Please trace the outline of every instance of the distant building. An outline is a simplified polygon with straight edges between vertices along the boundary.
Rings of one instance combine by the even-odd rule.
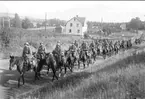
[[[58,26],[55,26],[55,33],[63,33],[64,27],[60,25],[56,25]]]
[[[67,22],[65,26],[65,30],[64,33],[66,34],[79,35],[84,35],[84,31],[86,31],[86,28],[85,17],[78,17],[78,14],[77,16],[72,18],[68,21]]]
[[[126,30],[126,24],[121,24],[120,27],[122,30]]]
[[[32,22],[34,28],[37,28],[37,22]]]

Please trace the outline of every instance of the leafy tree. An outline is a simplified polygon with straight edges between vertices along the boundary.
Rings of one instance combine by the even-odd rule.
[[[137,30],[140,29],[141,25],[142,27],[142,23],[140,19],[141,18],[135,17],[137,18],[132,18],[130,22],[129,23],[128,28],[131,29]]]
[[[22,22],[22,28],[27,29],[27,28],[31,28],[32,26],[32,25],[31,21],[27,18],[25,18]]]
[[[41,26],[41,24],[39,23],[37,23],[37,28],[40,28]]]
[[[14,20],[12,21],[14,21],[13,24],[14,27],[21,28],[22,27],[22,23],[20,19],[18,14],[16,12]]]
[[[67,21],[56,19],[51,19],[46,22],[49,23],[49,26],[57,25],[61,25],[64,26],[66,22]],[[45,22],[43,22],[43,27],[45,24]]]
[[[1,30],[0,33],[0,35],[1,39],[0,37],[1,41],[2,47],[6,48],[9,47],[10,40],[11,36],[10,38],[10,33],[6,32],[5,30]]]

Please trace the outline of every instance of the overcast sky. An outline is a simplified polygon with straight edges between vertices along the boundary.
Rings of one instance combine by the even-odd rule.
[[[130,19],[134,17],[138,17],[142,20],[145,21],[145,1],[0,1],[0,12],[8,11],[10,13],[17,13],[21,16],[28,16],[36,18],[41,18],[41,19],[45,17],[45,12],[47,12],[47,19],[56,18],[58,18],[64,20],[68,20],[74,16],[79,15],[77,16],[86,17],[86,20],[93,21],[101,21],[101,17],[102,17],[104,22],[126,22],[130,21]]]

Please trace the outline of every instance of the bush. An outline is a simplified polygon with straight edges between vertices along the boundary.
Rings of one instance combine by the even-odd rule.
[[[90,37],[89,34],[84,34],[84,38],[87,39]]]
[[[5,48],[9,47],[11,36],[11,34],[9,33],[10,32],[5,29],[4,29],[0,31],[0,35],[1,41],[1,43],[2,41],[1,46]]]

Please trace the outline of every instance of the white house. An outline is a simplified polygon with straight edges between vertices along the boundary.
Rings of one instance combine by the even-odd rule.
[[[64,33],[67,34],[78,35],[82,35],[83,36],[85,31],[87,30],[87,26],[85,22],[85,17],[78,17],[78,14],[77,16],[72,18],[68,21],[67,22],[65,26],[65,30]]]

